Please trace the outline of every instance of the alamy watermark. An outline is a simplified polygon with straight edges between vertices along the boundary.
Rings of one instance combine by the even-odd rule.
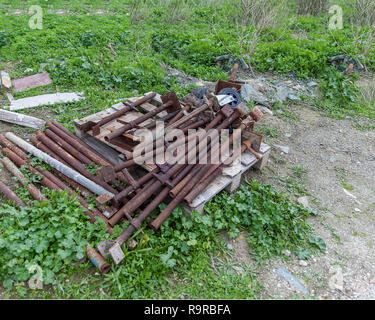
[[[28,13],[31,15],[32,15],[28,23],[30,28],[33,29],[39,29],[39,30],[43,29],[43,10],[41,6],[37,5],[33,5],[29,7]]]

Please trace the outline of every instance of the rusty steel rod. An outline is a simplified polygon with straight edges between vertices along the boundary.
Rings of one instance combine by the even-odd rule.
[[[185,196],[184,200],[188,203],[190,204],[207,186],[219,176],[221,175],[222,171],[222,167],[219,167],[206,177],[203,177],[201,182],[197,185]]]
[[[36,132],[38,139],[44,143],[48,147],[51,149],[67,162],[70,166],[91,181],[105,189],[113,194],[117,194],[118,192],[106,183],[101,180],[88,171],[84,166],[67,152],[54,142],[51,140],[40,131]]]
[[[122,127],[107,135],[105,138],[106,141],[110,141],[117,137],[121,136],[122,134],[131,129],[132,129],[143,122],[161,112],[165,110],[173,105],[173,101],[170,100],[161,106],[149,112],[130,122]]]
[[[52,131],[50,129],[46,129],[44,132],[46,136],[47,136],[57,144],[64,149],[75,158],[85,164],[88,165],[92,163],[92,161],[73,147],[71,147],[73,146],[62,139],[62,138],[57,135]]]
[[[27,205],[11,190],[2,182],[0,180],[0,193],[4,195],[7,199],[21,207],[23,207]]]
[[[170,125],[166,128],[166,131],[169,130],[176,128],[178,128],[178,127],[192,118],[198,115],[207,109],[212,107],[213,103],[212,101],[209,101],[209,103],[205,104],[191,112],[189,115],[183,117]]]
[[[100,129],[100,127],[111,121],[120,117],[129,111],[142,104],[152,99],[157,95],[153,92],[147,95],[146,95],[132,103],[131,103],[120,110],[116,111],[116,112],[102,119],[93,127],[93,131]]]
[[[86,187],[90,190],[96,194],[101,195],[106,194],[111,197],[115,195],[101,186],[95,183],[71,168],[67,166],[38,149],[17,136],[10,132],[8,132],[4,135],[7,139],[19,146],[26,151],[43,160],[52,167],[63,173],[65,175]]]
[[[72,187],[75,190],[80,192],[84,197],[93,196],[93,193],[91,192],[86,188],[57,170],[53,168],[52,167],[53,172]],[[37,148],[53,157],[55,159],[68,166],[68,164],[56,154],[47,147],[40,141],[39,141],[35,135],[30,138],[30,142]]]
[[[53,126],[61,130],[59,131],[54,131],[58,136],[60,131],[61,131],[77,142],[79,144],[89,151],[89,153],[97,156],[98,157],[97,159],[94,155],[94,159],[89,156],[88,157],[93,161],[99,165],[106,165],[107,161],[107,159],[97,151],[81,139],[55,120],[53,120],[52,123]],[[102,159],[103,162],[96,162],[95,159],[97,160]],[[49,128],[53,131],[54,128]]]
[[[111,164],[107,161],[100,157],[95,153],[88,148],[77,140],[79,138],[73,138],[66,133],[66,132],[62,130],[53,123],[50,122],[46,122],[46,126],[57,135],[62,139],[68,143],[78,151],[83,154],[93,162],[99,165],[106,166]]]
[[[39,190],[34,184],[29,182],[27,178],[24,175],[10,159],[6,157],[5,156],[2,160],[3,165],[16,177],[17,177],[21,184],[26,187],[34,199],[38,201],[46,201],[47,199]]]
[[[57,178],[53,174],[39,166],[34,168],[26,162],[31,159],[23,159],[22,156],[17,155],[16,153],[6,148],[3,148],[2,152],[8,156],[18,167],[27,166],[29,171],[33,173],[38,175],[43,176],[43,179],[39,182],[49,189],[53,189],[57,191],[68,191],[69,196],[75,196],[82,206],[88,210],[85,212],[90,218],[91,223],[95,221],[95,216],[102,217],[100,218],[106,219],[98,210],[94,208],[91,210],[88,209],[89,205],[82,197],[75,193],[68,187]]]

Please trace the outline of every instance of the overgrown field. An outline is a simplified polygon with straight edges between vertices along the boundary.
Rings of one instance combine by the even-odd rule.
[[[155,91],[161,94],[173,89],[181,97],[191,90],[193,85],[183,89],[162,65],[167,65],[209,82],[227,78],[230,65],[218,66],[215,57],[228,54],[235,58],[243,58],[254,72],[273,72],[284,76],[318,79],[321,95],[308,102],[329,116],[344,118],[345,116],[375,118],[375,90],[367,97],[355,84],[358,74],[343,75],[341,68],[329,64],[329,58],[341,54],[358,59],[370,73],[375,71],[375,33],[368,21],[362,21],[345,1],[339,1],[344,7],[344,29],[328,30],[328,9],[315,15],[297,14],[299,7],[293,1],[271,0],[247,0],[193,1],[159,0],[153,5],[148,1],[42,1],[3,1],[0,5],[0,70],[6,69],[15,78],[44,70],[48,71],[53,81],[52,85],[16,94],[15,98],[50,92],[83,91],[87,99],[76,103],[23,111],[44,113],[73,130],[72,120],[108,108],[114,99],[134,96],[133,90],[140,92]],[[231,238],[246,230],[254,258],[260,263],[288,249],[301,258],[308,258],[315,250],[325,250],[325,243],[315,236],[306,221],[307,216],[315,213],[289,201],[290,194],[280,194],[270,186],[262,186],[253,181],[231,196],[223,194],[215,198],[206,209],[206,215],[193,214],[190,220],[178,208],[157,234],[147,228],[134,236],[140,245],[134,252],[124,248],[126,259],[106,276],[99,276],[89,262],[77,265],[76,261],[82,258],[85,242],[94,245],[105,237],[104,226],[99,222],[94,225],[87,222],[77,201],[69,201],[65,194],[49,194],[49,203],[30,203],[30,207],[18,210],[4,203],[0,209],[0,278],[3,282],[5,297],[25,296],[77,298],[250,298],[256,298],[262,289],[250,267],[240,274],[232,267],[233,259],[226,243],[219,235],[225,229]],[[44,291],[29,291],[24,282],[31,274],[27,267],[35,263],[43,268]],[[42,30],[30,29],[27,8],[32,4],[41,5],[44,10]],[[25,200],[30,199],[24,188],[18,188],[17,193]],[[123,225],[116,228],[114,236],[123,230]]]

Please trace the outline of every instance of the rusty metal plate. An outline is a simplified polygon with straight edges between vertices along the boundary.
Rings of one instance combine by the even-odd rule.
[[[123,252],[119,243],[118,242],[114,242],[116,243],[109,249],[109,253],[110,253],[116,265],[120,263],[125,257],[124,253]]]
[[[104,194],[96,198],[96,200],[98,203],[102,205],[106,203],[112,199],[113,197],[110,195],[108,194]]]
[[[171,101],[173,102],[171,106],[168,109],[167,107],[167,112],[169,113],[177,111],[181,109],[181,106],[178,98],[175,92],[173,91],[171,91],[167,93],[161,96],[161,97],[163,104],[168,103],[166,102]]]
[[[114,242],[107,239],[105,239],[97,245],[97,248],[100,254],[104,257],[108,256],[109,254],[109,250],[114,244]]]
[[[29,88],[34,88],[40,86],[48,85],[52,83],[52,81],[47,72],[44,72],[36,74],[33,75],[18,79],[13,80],[12,82],[13,86],[13,90],[14,92],[18,92],[23,91]]]
[[[228,118],[233,114],[234,110],[228,105],[224,106],[222,109],[221,107],[221,111],[224,115],[224,116]]]
[[[116,175],[114,170],[112,166],[104,166],[98,170],[98,175],[100,179],[107,183],[109,182],[116,181]]]

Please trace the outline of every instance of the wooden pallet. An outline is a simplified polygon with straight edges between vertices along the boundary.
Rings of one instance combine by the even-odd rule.
[[[258,160],[251,152],[246,152],[242,154],[241,159],[237,159],[231,166],[225,167],[222,174],[218,177],[199,195],[189,204],[184,204],[184,211],[188,213],[194,210],[202,213],[205,204],[224,189],[230,193],[234,192],[240,185],[242,175],[252,167],[262,170],[268,161],[271,147],[266,144],[262,143],[259,152],[262,156],[262,160]],[[108,123],[102,129],[100,135],[94,137],[91,130],[85,130],[85,126],[91,121],[96,123],[105,117],[119,110],[125,106],[121,103],[118,103],[107,109],[79,120],[74,121],[75,125],[76,135],[104,156],[110,161],[116,165],[120,164],[126,158],[123,156],[129,154],[129,151],[105,141],[104,136],[111,132],[112,128],[118,126],[115,120]],[[147,112],[153,110],[157,105],[161,103],[160,95],[158,95],[148,103],[142,104],[141,108]],[[130,111],[120,118],[124,121],[130,121],[142,114],[140,112]],[[150,165],[143,165],[145,169],[151,171],[156,166]],[[167,115],[165,111],[156,116],[161,117]],[[135,98],[126,99],[132,102],[139,98]],[[148,124],[147,120],[142,125]]]

